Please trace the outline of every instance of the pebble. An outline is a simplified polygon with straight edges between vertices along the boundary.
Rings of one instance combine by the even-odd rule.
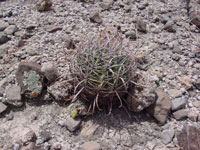
[[[6,35],[5,34],[0,32],[0,45],[8,42],[11,38],[10,38]]]
[[[173,113],[174,118],[177,120],[181,120],[185,118],[187,118],[188,114],[188,110],[186,109],[182,109],[180,110],[179,110]]]
[[[175,134],[175,131],[173,130],[166,130],[162,131],[161,135],[161,139],[164,144],[168,144],[172,141]]]
[[[182,96],[182,92],[180,90],[176,89],[171,89],[167,91],[169,92],[168,93],[170,97],[176,98]]]
[[[10,35],[14,34],[18,29],[16,25],[11,25],[4,30],[5,34]]]
[[[90,14],[90,19],[92,22],[101,24],[103,21],[98,11],[92,11]]]
[[[81,146],[83,150],[101,150],[101,148],[100,144],[94,141],[89,141],[91,142],[87,142],[85,143]]]
[[[184,98],[176,98],[172,100],[172,109],[171,107],[172,111],[176,111],[177,110],[185,107],[186,103],[186,99]]]
[[[4,31],[4,29],[5,29],[10,25],[8,23],[2,20],[0,20],[0,31]]]
[[[7,106],[1,102],[0,103],[0,114],[4,112],[7,108]]]
[[[41,72],[43,72],[45,76],[48,80],[48,81],[52,82],[56,80],[58,78],[59,74],[55,64],[52,62],[48,62],[43,64],[42,63]]]
[[[198,118],[198,115],[199,113],[195,111],[191,111],[189,112],[188,113],[188,119],[194,122],[196,122]]]

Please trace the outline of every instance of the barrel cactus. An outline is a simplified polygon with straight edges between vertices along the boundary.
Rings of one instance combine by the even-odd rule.
[[[121,107],[126,100],[125,98],[130,88],[134,87],[134,78],[136,74],[136,67],[134,58],[130,56],[130,52],[127,47],[123,45],[123,40],[118,33],[116,36],[107,32],[104,31],[98,34],[94,34],[84,39],[84,41],[80,43],[77,53],[71,65],[71,71],[73,79],[74,91],[74,96],[72,101],[76,100],[78,96],[81,100],[89,103],[88,112],[94,113],[96,107],[100,110],[102,105],[106,105],[109,109],[109,114],[111,111],[113,106],[117,105]]]

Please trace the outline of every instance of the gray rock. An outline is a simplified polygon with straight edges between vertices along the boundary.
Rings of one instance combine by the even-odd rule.
[[[23,144],[23,145],[27,145],[32,142],[34,142],[35,143],[37,138],[35,133],[32,129],[28,128],[24,128],[23,132],[21,132],[21,137],[19,137]]]
[[[73,132],[79,128],[81,124],[81,122],[80,118],[76,118],[76,119],[73,118],[68,114],[65,119],[60,120],[58,123],[59,125],[64,126],[70,131]]]
[[[177,110],[185,107],[186,103],[186,99],[184,98],[175,98],[177,99],[173,99],[172,102],[172,111],[176,111]]]
[[[62,27],[54,25],[46,25],[45,28],[47,32],[52,33],[57,31],[62,30]]]
[[[55,64],[51,62],[49,62],[42,64],[41,71],[43,74],[44,72],[45,77],[47,78],[49,82],[52,82],[56,80],[59,76],[59,74]]]
[[[156,104],[151,105],[147,110],[152,116],[162,124],[164,124],[166,122],[169,112],[171,108],[171,101],[167,94],[161,89],[159,87],[156,91],[156,94],[158,98],[157,99],[155,103]]]
[[[195,124],[191,124],[193,125],[185,125],[183,129],[179,132],[178,131],[176,136],[178,141],[179,146],[184,150],[199,150],[200,148],[200,135],[199,137],[200,133],[200,129],[199,125]]]
[[[189,16],[193,16],[191,18],[191,23],[194,24],[199,28],[200,28],[200,13],[198,11],[196,14],[192,14]]]
[[[45,130],[41,130],[39,133],[38,139],[41,139],[42,143],[49,141],[52,137],[50,132]]]
[[[90,14],[90,19],[92,22],[101,24],[103,21],[98,11],[92,11]]]
[[[81,146],[82,149],[85,150],[101,150],[101,145],[98,143],[94,141],[91,141],[87,142],[82,145]]]
[[[33,142],[30,143],[26,146],[21,149],[23,150],[37,150],[36,144]]]
[[[174,27],[174,21],[170,21],[172,20],[169,21],[165,24],[163,29],[169,32],[176,32],[175,28]]]
[[[21,39],[17,42],[17,47],[23,47],[25,45],[25,41]]]
[[[168,93],[170,97],[175,98],[182,96],[182,92],[180,90],[176,89],[171,89],[167,91],[169,92]]]
[[[0,103],[0,114],[4,112],[7,108],[7,106],[1,102]]]
[[[10,25],[8,23],[2,20],[0,20],[0,31],[2,31],[8,27]]]
[[[136,40],[137,39],[136,32],[132,31],[127,31],[125,34],[126,37],[132,39],[132,40]]]
[[[8,42],[11,38],[10,38],[6,35],[5,34],[0,32],[0,45]]]
[[[196,122],[198,118],[198,114],[200,114],[196,111],[191,111],[189,112],[188,113],[188,119],[194,122]]]
[[[43,89],[43,75],[41,71],[41,66],[39,64],[32,62],[21,62],[18,67],[17,71],[16,72],[16,77],[17,81],[21,88],[21,93],[24,94],[30,98],[32,98],[36,97],[41,94],[41,93]]]
[[[84,125],[81,130],[80,135],[84,137],[92,137],[95,133],[99,127],[99,125],[94,123],[91,121],[87,121]]]
[[[187,118],[188,114],[188,113],[187,109],[182,109],[180,110],[179,110],[173,113],[174,118],[177,120],[181,120],[185,118]]]
[[[21,97],[21,90],[20,86],[12,85],[14,86],[8,87],[10,86],[6,87],[6,92],[5,90],[7,100],[6,101],[7,103],[18,107],[22,106],[23,104]]]
[[[73,40],[70,35],[65,34],[62,38],[65,43],[67,49],[74,49],[75,48],[75,44]]]
[[[62,149],[62,145],[59,143],[57,142],[53,144],[52,147],[53,150],[61,150]]]
[[[164,24],[165,24],[171,20],[169,16],[165,14],[159,16],[159,20]]]
[[[99,6],[104,10],[108,10],[110,8],[111,4],[112,3],[102,2],[98,4],[100,5]]]
[[[1,58],[8,53],[9,46],[5,44],[1,45],[0,46],[0,58]]]
[[[138,31],[145,33],[147,32],[146,25],[147,27],[146,23],[141,19],[143,18],[139,18],[137,21],[137,27]]]
[[[5,29],[4,32],[5,34],[10,35],[14,34],[18,29],[16,25],[11,25]]]
[[[172,140],[174,136],[175,133],[174,130],[164,130],[161,134],[161,139],[164,144],[169,144]]]

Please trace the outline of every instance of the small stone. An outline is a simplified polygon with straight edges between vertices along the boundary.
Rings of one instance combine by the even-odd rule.
[[[191,23],[194,24],[199,28],[200,28],[200,13],[198,11],[196,14],[192,14],[190,15],[191,17]]]
[[[186,76],[182,76],[180,79],[181,82],[187,90],[191,88],[192,86],[192,79],[190,77]]]
[[[177,120],[181,120],[185,118],[187,118],[188,114],[188,113],[187,109],[182,109],[180,110],[179,110],[173,113],[174,118]]]
[[[198,112],[192,111],[191,110],[188,114],[188,119],[194,122],[196,122],[198,118]]]
[[[4,30],[5,34],[10,35],[14,34],[18,29],[16,25],[11,25]]]
[[[81,146],[83,150],[101,150],[101,147],[99,143],[92,141],[88,142],[85,143]]]
[[[10,38],[6,35],[5,34],[0,32],[0,45],[8,42],[11,38]]]
[[[182,96],[182,92],[180,90],[174,89],[170,89],[169,91],[168,89],[168,93],[170,97],[176,98]]]
[[[161,134],[161,139],[164,144],[169,144],[172,140],[174,136],[175,133],[174,130],[164,130]]]
[[[195,124],[191,124],[193,125],[185,125],[183,129],[179,132],[178,132],[176,136],[178,141],[179,146],[184,150],[200,150],[200,135],[199,137],[200,133],[200,129],[199,125]]]
[[[69,131],[73,132],[79,128],[81,124],[81,120],[78,118],[75,119],[73,118],[69,115],[67,116],[66,117],[66,118],[62,120],[63,122],[63,126],[67,126],[66,127]]]
[[[56,80],[59,76],[59,74],[55,64],[51,62],[49,62],[42,64],[41,71],[42,72],[43,72],[45,76],[48,80],[50,82],[52,82]]]
[[[65,43],[67,49],[74,49],[75,48],[75,44],[72,38],[70,37],[72,36],[70,36],[66,34],[66,36],[65,34],[62,38]]]
[[[5,56],[7,53],[8,55],[8,52],[9,46],[5,44],[1,45],[0,46],[0,58],[4,58],[2,57]]]
[[[195,101],[194,100],[193,105],[200,110],[200,101]]]
[[[46,25],[45,28],[47,32],[52,33],[57,31],[62,30],[62,27],[54,25]]]
[[[175,98],[177,99],[173,99],[172,102],[172,111],[176,111],[177,110],[185,107],[186,103],[186,99],[184,98]]]
[[[0,31],[2,31],[8,27],[10,25],[8,23],[2,20],[0,20]]]
[[[99,13],[100,12],[94,11],[93,10],[90,14],[90,19],[92,22],[101,24],[103,21]]]
[[[7,108],[7,106],[1,102],[0,103],[0,114],[4,112]]]
[[[22,134],[24,135],[21,135],[21,139],[24,145],[28,145],[29,143],[36,142],[37,137],[36,136],[35,132],[31,129],[27,128],[24,128]]]
[[[38,140],[39,138],[42,142],[43,143],[49,141],[52,137],[50,132],[45,130],[41,130],[39,134]]]
[[[57,142],[58,143],[54,143],[52,147],[53,149],[54,150],[61,150],[62,149],[62,145],[61,144]]]
[[[151,105],[147,110],[152,116],[162,124],[164,124],[166,122],[169,112],[171,108],[171,101],[167,94],[161,89],[159,88],[157,89],[156,90],[157,99],[155,103],[156,104]]]
[[[30,142],[27,146],[23,147],[22,150],[37,150],[36,144],[34,142]]]
[[[23,105],[23,103],[21,97],[21,90],[20,86],[14,85],[10,87],[8,87],[10,86],[6,87],[6,91],[5,91],[7,99],[6,103],[7,102],[9,104],[19,107]]]
[[[143,18],[139,18],[137,21],[137,27],[138,31],[145,33],[147,32],[146,27],[146,23],[141,19]]]
[[[17,47],[23,47],[25,45],[25,41],[21,39],[17,42]]]
[[[174,28],[174,22],[170,20],[171,21],[169,21],[165,24],[163,29],[169,32],[176,32],[176,30]]]
[[[99,3],[99,6],[104,10],[108,10],[110,8],[111,4],[106,2],[103,2]]]
[[[81,132],[80,133],[81,136],[86,137],[91,137],[95,134],[95,130],[96,132],[97,130],[99,126],[99,125],[94,123],[91,121],[87,121],[85,125],[84,123],[84,127],[83,125]]]
[[[38,0],[35,7],[39,12],[50,10],[50,9],[52,6],[52,1],[50,0]]]
[[[136,40],[137,38],[136,33],[133,31],[127,31],[125,34],[126,38],[131,38],[129,39]]]

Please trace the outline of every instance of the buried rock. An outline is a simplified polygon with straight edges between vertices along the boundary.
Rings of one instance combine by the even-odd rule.
[[[16,77],[17,81],[21,88],[21,94],[25,94],[26,97],[32,98],[36,97],[41,94],[41,93],[43,89],[43,81],[44,77],[41,72],[41,66],[39,64],[32,62],[22,62],[21,64],[20,62],[18,69],[16,73]]]

